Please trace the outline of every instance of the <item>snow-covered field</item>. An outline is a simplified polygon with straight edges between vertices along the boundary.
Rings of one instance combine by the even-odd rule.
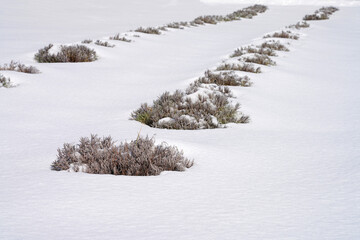
[[[241,125],[231,124],[225,129],[186,131],[175,131],[150,128],[135,121],[129,121],[130,113],[144,102],[150,102],[166,90],[183,89],[206,70],[220,64],[236,47],[258,41],[265,34],[301,20],[304,15],[313,13],[319,6],[312,5],[294,6],[271,5],[269,11],[251,19],[168,32],[160,36],[143,35],[131,44],[115,42],[115,49],[91,45],[101,57],[98,61],[90,63],[40,64],[34,62],[33,54],[48,43],[74,43],[89,38],[98,39],[141,26],[154,26],[181,20],[190,20],[201,14],[227,14],[248,5],[208,5],[194,1],[104,1],[55,1],[51,4],[44,0],[34,1],[17,1],[3,0],[0,10],[0,65],[14,59],[38,67],[42,73],[33,75],[15,72],[1,72],[20,86],[0,91],[0,240],[93,239],[278,239],[360,239],[360,68],[360,46],[360,7],[342,7],[329,20],[310,22],[310,29],[301,30],[303,36],[297,41],[292,41],[289,52],[276,57],[277,67],[264,68],[264,73],[252,76],[253,86],[249,88],[232,87],[243,112],[251,116],[251,123]],[[56,150],[65,142],[77,142],[80,137],[96,133],[102,136],[110,135],[120,141],[135,139],[141,128],[141,135],[155,135],[157,142],[165,141],[184,150],[185,156],[195,159],[195,166],[184,172],[167,172],[155,177],[135,177],[49,171],[49,166],[56,157]]]

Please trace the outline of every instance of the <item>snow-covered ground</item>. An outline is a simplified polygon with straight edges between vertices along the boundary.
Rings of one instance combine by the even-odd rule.
[[[229,13],[246,5],[206,5],[193,1],[154,1],[153,5],[144,0],[119,4],[114,1],[78,1],[69,12],[70,2],[48,4],[44,1],[16,1],[4,0],[0,13],[0,65],[12,59],[37,66],[42,73],[37,75],[27,75],[15,72],[1,72],[20,85],[16,88],[0,89],[0,240],[31,239],[102,239],[360,239],[360,125],[359,70],[360,7],[343,7],[327,21],[310,22],[311,28],[301,31],[306,35],[291,43],[291,51],[276,58],[277,66],[264,69],[264,73],[252,77],[255,86],[248,88],[232,88],[242,106],[242,111],[251,116],[251,123],[242,125],[231,124],[225,129],[189,131],[175,131],[154,129],[129,120],[130,113],[144,102],[150,102],[166,90],[183,89],[207,69],[215,66],[237,47],[257,41],[266,33],[297,22],[306,14],[313,13],[319,6],[271,6],[269,11],[252,19],[169,32],[161,36],[142,36],[131,44],[115,42],[115,49],[91,45],[100,54],[100,59],[92,63],[64,64],[37,64],[32,59],[34,52],[48,43],[69,43],[89,38],[99,38],[132,29],[140,25],[149,26],[180,20],[188,20],[205,13],[217,14]],[[184,150],[185,155],[195,160],[195,166],[185,172],[167,172],[155,177],[132,177],[49,171],[49,166],[56,157],[56,149],[66,142],[77,142],[80,137],[96,133],[100,135],[111,135],[120,141],[135,139],[140,129],[142,135],[155,135],[158,142],[165,141]],[[39,15],[45,14],[49,22],[44,22]],[[87,14],[95,11],[94,19]],[[62,14],[70,18],[63,21]]]

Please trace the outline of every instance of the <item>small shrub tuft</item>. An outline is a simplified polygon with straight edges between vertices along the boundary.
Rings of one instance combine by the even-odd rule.
[[[243,61],[249,63],[253,63],[268,66],[272,66],[276,65],[276,62],[274,61],[269,57],[265,55],[257,54],[252,55],[254,56],[245,56],[239,59],[239,61]]]
[[[230,55],[231,58],[236,57],[238,57],[248,53],[255,53],[270,56],[277,56],[276,52],[273,49],[259,46],[253,47],[255,46],[246,46],[248,47],[243,47],[236,49],[232,55]]]
[[[0,75],[0,88],[4,87],[5,88],[10,88],[15,86],[11,83],[10,78],[7,78],[1,74]]]
[[[127,42],[131,42],[131,40],[126,38],[127,37],[120,37],[120,34],[119,33],[114,36],[109,38],[111,40],[115,40]]]
[[[308,28],[310,27],[310,23],[309,25],[306,21],[302,21],[295,24],[291,25],[289,25],[288,28],[294,28],[298,30],[302,28]]]
[[[264,38],[282,38],[298,40],[299,38],[298,34],[295,34],[290,31],[282,31],[280,32],[276,32],[272,34],[265,35]]]
[[[160,35],[161,33],[161,31],[159,29],[150,27],[146,28],[140,27],[136,29],[135,32],[139,32],[147,34],[151,34]]]
[[[1,70],[6,71],[13,71],[26,73],[31,74],[36,74],[41,72],[35,67],[33,66],[27,66],[18,62],[12,61],[11,60],[10,64],[4,64],[2,67],[0,64],[0,72]]]
[[[330,16],[335,12],[339,10],[338,8],[334,7],[323,7],[318,10],[314,12],[316,13],[309,15],[307,15],[302,19],[307,21],[318,20],[325,20],[329,19],[329,15]]]
[[[97,45],[105,47],[110,47],[111,48],[115,47],[115,45],[108,43],[110,42],[105,41],[105,42],[98,40],[94,43]]]
[[[39,50],[37,54],[35,54],[35,59],[37,62],[44,63],[68,62],[91,62],[96,60],[97,58],[96,52],[94,50],[87,47],[83,45],[79,45],[65,46],[64,45],[60,46],[60,51],[57,53],[50,53],[49,51],[53,46],[54,45],[50,44],[49,45]]]
[[[145,176],[158,175],[164,171],[183,171],[193,166],[193,162],[183,156],[183,152],[178,150],[175,146],[169,146],[165,143],[156,146],[153,138],[147,138],[139,137],[135,140],[116,145],[110,136],[106,137],[100,138],[92,134],[90,138],[81,138],[79,144],[75,145],[65,143],[61,149],[59,147],[57,158],[51,165],[51,170],[59,171],[64,170],[79,172],[84,172],[94,174],[111,174],[116,175]]]
[[[270,40],[265,42],[260,45],[261,48],[266,48],[271,49],[277,51],[289,51],[289,49],[283,44],[279,41]]]
[[[93,42],[94,41],[90,39],[86,39],[81,42],[81,43],[85,44],[89,44]]]
[[[253,64],[249,64],[245,63],[243,64],[223,64],[217,67],[216,70],[219,71],[241,71],[255,73],[261,73],[261,68],[259,67],[256,68]]]
[[[237,75],[233,72],[228,72],[214,73],[209,70],[205,72],[205,76],[198,79],[197,81],[202,84],[215,84],[221,86],[236,86],[249,87],[253,84],[248,76],[241,77]]]

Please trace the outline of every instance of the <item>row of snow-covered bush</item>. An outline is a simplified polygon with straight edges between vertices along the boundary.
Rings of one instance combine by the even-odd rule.
[[[213,71],[207,70],[204,75],[196,80],[184,91],[178,90],[173,93],[166,92],[153,102],[152,105],[142,104],[140,108],[132,113],[132,118],[152,127],[174,129],[187,129],[214,128],[222,126],[228,122],[245,123],[249,121],[249,117],[239,112],[239,104],[233,104],[231,100],[232,94],[229,86],[237,86],[248,87],[253,84],[248,76],[240,75],[239,71],[253,74],[261,73],[261,68],[257,65],[273,66],[277,63],[271,58],[277,56],[280,51],[287,52],[289,41],[299,39],[299,34],[289,30],[278,31],[264,36],[265,41],[258,45],[244,46],[235,50],[228,59],[233,63],[225,63],[219,66]],[[193,162],[184,157],[182,153],[175,148],[164,145],[154,146],[154,139],[142,138],[116,146],[110,137],[101,139],[93,135],[89,138],[82,138],[78,145],[65,144],[63,148],[58,150],[58,158],[51,166],[53,170],[83,171],[89,173],[124,175],[159,175],[163,170],[181,171],[192,166]],[[298,30],[310,26],[305,21],[286,27]]]

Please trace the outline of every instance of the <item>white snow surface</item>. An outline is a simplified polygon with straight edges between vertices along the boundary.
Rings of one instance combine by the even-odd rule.
[[[189,131],[178,131],[150,128],[130,119],[130,113],[144,102],[149,103],[166,90],[184,89],[207,69],[216,66],[237,47],[259,41],[264,34],[297,22],[306,14],[313,13],[319,6],[271,6],[269,11],[252,19],[168,32],[160,36],[143,35],[131,44],[113,41],[115,48],[106,48],[92,44],[101,57],[98,61],[90,63],[37,64],[32,58],[35,51],[51,42],[59,44],[80,41],[86,38],[100,38],[139,26],[158,25],[177,20],[189,20],[200,14],[220,14],[234,11],[234,5],[205,6],[194,1],[123,1],[78,1],[71,5],[69,1],[17,1],[3,0],[0,10],[0,65],[12,59],[38,67],[42,73],[34,75],[6,71],[2,73],[20,85],[15,88],[0,90],[0,240],[48,240],[167,239],[300,239],[360,239],[360,129],[359,70],[360,7],[342,8],[326,21],[310,22],[311,27],[301,31],[306,34],[297,41],[292,41],[291,51],[276,58],[277,66],[264,69],[264,73],[249,75],[254,83],[251,88],[232,87],[233,92],[242,106],[242,111],[251,116],[251,123],[242,125],[230,124],[224,129]],[[120,141],[135,139],[140,129],[143,136],[155,136],[158,143],[164,141],[183,150],[185,155],[195,160],[195,166],[184,172],[166,172],[156,177],[133,177],[50,171],[49,166],[56,157],[56,150],[65,142],[77,143],[80,137],[96,133],[102,136],[110,135]]]

